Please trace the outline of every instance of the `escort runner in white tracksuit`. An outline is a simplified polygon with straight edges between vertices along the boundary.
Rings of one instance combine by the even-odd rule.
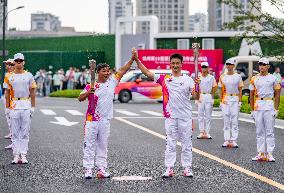
[[[211,135],[209,133],[211,125],[212,110],[214,101],[214,97],[215,89],[217,86],[216,80],[215,80],[214,76],[210,75],[208,72],[209,65],[208,62],[202,62],[201,65],[202,70],[202,74],[199,77],[200,82],[199,87],[200,97],[197,104],[198,106],[198,120],[200,133],[197,137],[197,139],[212,139]]]
[[[28,151],[29,136],[31,121],[32,114],[34,113],[35,101],[35,94],[36,84],[32,74],[24,70],[24,55],[20,53],[14,55],[15,68],[14,73],[11,74],[8,79],[8,86],[6,94],[6,109],[10,109],[9,113],[11,121],[12,135],[13,152],[14,158],[11,164],[24,163],[24,164],[28,163],[26,156]],[[13,91],[14,95],[11,103],[10,95]]]
[[[226,61],[226,67],[228,71],[227,73],[221,75],[220,77],[218,86],[221,88],[221,107],[223,115],[224,121],[224,141],[225,141],[222,146],[223,147],[231,147],[236,148],[238,147],[237,142],[238,135],[239,131],[238,122],[239,112],[241,104],[243,83],[242,79],[240,75],[234,72],[235,64],[236,63],[232,60],[230,59]]]
[[[92,176],[94,165],[95,159],[97,168],[96,177],[99,178],[106,178],[110,177],[110,173],[107,170],[107,152],[108,140],[110,133],[110,121],[113,117],[113,101],[115,89],[121,78],[129,69],[134,59],[131,59],[127,64],[120,68],[118,72],[115,75],[111,75],[110,66],[107,64],[99,64],[96,69],[96,71],[98,74],[98,81],[94,86],[95,91],[93,95],[90,95],[91,93],[91,84],[86,85],[85,89],[81,93],[79,97],[79,101],[83,101],[88,98],[89,103],[86,115],[85,128],[84,134],[85,134],[84,140],[83,157],[83,166],[85,169],[85,178],[90,179],[94,176]],[[92,96],[94,97],[94,105],[92,108],[91,100]]]
[[[278,113],[278,109],[280,98],[280,91],[281,87],[275,76],[268,73],[269,65],[269,60],[266,58],[262,58],[258,61],[260,73],[253,77],[252,76],[250,87],[250,102],[252,111],[252,115],[255,121],[256,129],[257,150],[258,154],[256,157],[252,158],[252,161],[265,161],[274,162],[275,160],[272,154],[275,147],[275,141],[274,130],[275,118]]]
[[[3,84],[4,94],[4,96],[6,91],[5,91],[8,87],[8,81],[9,77],[12,73],[14,70],[14,61],[13,59],[9,59],[3,63],[5,63],[6,70],[6,74],[5,75]],[[10,109],[5,109],[5,114],[7,122],[7,123],[9,130],[9,134],[5,136],[4,137],[4,138],[9,139],[11,139],[12,135],[11,123],[10,114]],[[6,145],[5,149],[12,149],[13,145],[11,144],[7,146]],[[11,100],[13,96],[13,92],[11,90],[10,95],[10,100]],[[6,106],[6,98],[4,97],[3,96],[4,100],[3,99],[5,108]]]
[[[141,63],[137,57],[135,61],[138,65],[138,67],[142,72],[144,74],[162,86],[163,98],[163,109],[165,118],[165,128],[167,137],[166,141],[167,141],[165,153],[165,162],[166,170],[163,174],[163,177],[172,177],[174,174],[173,168],[176,161],[176,143],[179,138],[182,147],[181,156],[181,164],[184,169],[183,175],[186,177],[193,177],[192,168],[192,109],[190,101],[191,93],[195,93],[194,88],[195,87],[193,79],[187,75],[182,75],[181,72],[183,57],[179,54],[172,54],[170,57],[170,64],[172,71],[172,75],[165,75],[155,74],[151,72]]]

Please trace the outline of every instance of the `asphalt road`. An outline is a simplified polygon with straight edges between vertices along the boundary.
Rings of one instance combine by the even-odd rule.
[[[194,151],[193,156],[193,164],[194,178],[185,178],[181,175],[180,156],[177,156],[178,160],[175,169],[175,176],[170,179],[162,179],[161,175],[164,170],[164,158],[165,142],[163,138],[165,134],[164,127],[164,120],[160,115],[163,107],[158,103],[137,103],[126,104],[114,103],[114,118],[111,122],[111,134],[109,144],[108,160],[112,178],[100,180],[96,179],[88,180],[83,179],[82,157],[84,112],[86,108],[86,103],[80,103],[73,99],[38,98],[36,112],[33,118],[29,144],[28,165],[11,165],[12,155],[11,150],[4,150],[5,146],[9,144],[9,140],[2,138],[8,132],[3,109],[0,109],[0,192],[6,193],[25,192],[153,192],[157,193],[174,192],[283,192],[284,188],[284,126],[275,130],[276,138],[275,163],[265,163],[251,162],[251,158],[256,155],[255,125],[249,121],[250,117],[242,115],[247,121],[240,121],[239,149],[224,149],[220,147],[223,142],[223,121],[219,111],[214,112],[211,133],[213,140],[196,140],[199,129],[195,128],[193,140]],[[152,177],[149,181],[118,181],[114,177],[133,176]],[[178,155],[180,155],[180,149],[178,145]]]

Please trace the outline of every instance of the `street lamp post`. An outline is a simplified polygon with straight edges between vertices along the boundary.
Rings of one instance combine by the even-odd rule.
[[[9,13],[15,10],[21,9],[25,7],[24,6],[20,6],[7,12],[7,13],[6,15],[7,0],[1,0],[1,1],[3,4],[3,23],[2,30],[3,28],[2,35],[2,61],[3,59],[2,64],[2,68],[1,79],[1,83],[3,83],[4,78],[5,74],[5,70],[4,61],[6,60],[5,39],[6,26],[5,23],[6,25],[6,20]]]

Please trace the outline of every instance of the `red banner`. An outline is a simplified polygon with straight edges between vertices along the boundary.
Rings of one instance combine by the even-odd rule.
[[[194,73],[194,67],[195,69],[194,63],[193,50],[185,50],[163,49],[158,49],[156,50],[138,50],[138,55],[140,60],[147,68],[152,69],[170,69],[170,55],[174,53],[178,53],[182,55],[183,57],[183,70],[186,70],[190,72],[190,73]],[[200,54],[198,60],[199,66],[199,70],[201,70],[200,65],[200,63],[205,61],[209,63],[209,67],[212,69],[215,74],[216,77],[218,78],[223,68],[223,50],[221,49],[216,49],[214,50],[200,50]]]

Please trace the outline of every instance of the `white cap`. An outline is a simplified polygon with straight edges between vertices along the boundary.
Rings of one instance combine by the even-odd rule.
[[[225,64],[227,64],[227,63],[235,65],[235,60],[231,58],[230,58],[226,60]]]
[[[24,60],[24,55],[22,53],[18,53],[14,55],[14,60],[19,59]]]
[[[261,59],[257,62],[259,63],[263,63],[269,65],[269,61],[268,58],[259,58]]]
[[[202,61],[201,66],[205,66],[209,67],[209,66],[208,62],[203,62]]]
[[[13,59],[9,59],[5,61],[3,62],[5,63],[13,63],[15,61]]]

